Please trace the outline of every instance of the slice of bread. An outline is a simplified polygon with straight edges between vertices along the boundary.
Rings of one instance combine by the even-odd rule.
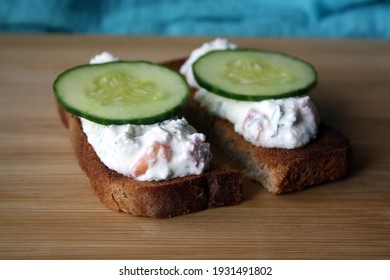
[[[71,142],[81,168],[87,175],[95,192],[103,204],[112,210],[127,212],[135,215],[162,218],[177,216],[215,207],[236,205],[240,203],[242,194],[241,176],[239,172],[227,166],[223,166],[212,162],[210,169],[203,174],[161,181],[139,181],[122,175],[108,168],[102,163],[89,143],[82,129],[80,118],[70,114],[58,105],[60,116],[64,126],[68,129]]]
[[[248,142],[240,135],[235,132],[233,125],[229,122],[223,119],[209,115],[206,111],[201,108],[198,103],[192,98],[186,110],[185,115],[189,122],[195,126],[199,131],[204,132],[212,143],[216,144],[243,169],[243,172],[250,178],[259,182],[269,191],[274,194],[277,194],[299,190],[307,187],[325,182],[339,179],[346,175],[350,165],[352,157],[352,149],[349,140],[338,132],[322,123],[317,138],[304,147],[295,149],[285,149],[256,147]],[[165,63],[165,65],[178,71],[186,59],[180,59]],[[195,91],[193,88],[192,93],[192,97]]]

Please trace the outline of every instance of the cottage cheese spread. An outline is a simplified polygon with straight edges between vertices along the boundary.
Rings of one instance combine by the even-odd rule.
[[[170,178],[182,177],[192,174],[201,174],[208,166],[211,159],[210,146],[205,141],[205,135],[196,132],[194,128],[188,124],[185,119],[171,119],[160,123],[149,125],[134,125],[130,124],[122,125],[110,125],[106,126],[95,123],[85,119],[81,118],[82,128],[89,142],[102,162],[109,168],[119,173],[142,181],[163,180]],[[90,63],[101,63],[113,61],[118,59],[108,53],[103,53],[92,58]]]
[[[185,119],[169,120],[156,124],[150,125],[134,125],[130,124],[122,125],[110,125],[106,126],[82,119],[83,130],[87,136],[89,142],[92,146],[102,162],[109,168],[114,170],[121,174],[135,178],[142,181],[161,180],[186,176],[190,174],[201,174],[208,166],[211,157],[209,144],[205,142],[205,136],[200,133],[196,133],[195,129],[189,125]]]
[[[225,49],[236,48],[235,45],[223,39],[217,39],[209,43],[206,43],[192,52],[189,58],[183,65],[180,71],[186,76],[187,80],[190,85],[199,89],[195,94],[195,100],[199,102],[202,107],[210,113],[222,118],[226,119],[232,123],[236,132],[240,134],[248,141],[256,146],[271,148],[282,148],[291,149],[303,146],[316,137],[320,121],[319,116],[315,107],[308,96],[300,97],[277,99],[271,99],[257,102],[241,101],[223,97],[212,93],[204,89],[199,87],[194,78],[192,71],[192,64],[202,55],[214,49]]]
[[[254,145],[263,147],[272,148],[276,147],[290,149],[300,147],[306,144],[316,136],[319,123],[319,118],[316,109],[308,96],[266,100],[259,102],[253,102],[239,101],[219,96],[200,88],[194,97],[200,104],[205,109],[210,113],[227,120],[234,124],[235,131],[240,134],[248,141]]]
[[[107,63],[107,62],[118,61],[119,59],[119,58],[114,56],[111,54],[107,52],[103,52],[99,54],[98,54],[90,60],[90,64]]]

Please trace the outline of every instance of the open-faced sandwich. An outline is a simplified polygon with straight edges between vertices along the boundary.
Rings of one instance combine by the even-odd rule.
[[[226,154],[234,159],[241,167],[247,176],[259,182],[273,194],[278,194],[298,190],[327,181],[339,179],[346,174],[350,166],[352,150],[348,139],[322,122],[316,108],[307,93],[317,84],[317,73],[312,65],[298,58],[277,52],[248,49],[240,49],[235,45],[224,39],[217,39],[202,45],[199,49],[194,50],[188,59],[173,61],[168,64],[171,68],[179,70],[186,78],[192,89],[192,99],[186,113],[187,118],[200,130],[204,131],[211,141],[218,144]]]
[[[53,86],[63,124],[68,128],[71,141],[81,167],[87,175],[99,199],[108,207],[114,210],[127,212],[136,215],[156,217],[170,217],[202,210],[207,208],[239,204],[241,198],[241,178],[239,172],[231,168],[217,164],[212,157],[209,144],[205,142],[205,135],[197,132],[183,117],[179,117],[189,101],[189,88],[187,82],[179,73],[164,66],[144,61],[121,61],[106,52],[93,58],[90,63],[69,69],[58,76]]]

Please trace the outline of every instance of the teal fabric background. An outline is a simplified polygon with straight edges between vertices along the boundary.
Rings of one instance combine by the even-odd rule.
[[[0,0],[0,32],[71,33],[146,35],[190,36],[206,35],[213,36],[238,36],[329,37],[368,38],[390,38],[390,1],[381,0],[240,0],[101,0]]]

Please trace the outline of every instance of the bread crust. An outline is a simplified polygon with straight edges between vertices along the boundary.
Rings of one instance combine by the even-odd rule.
[[[188,106],[185,112],[185,117],[200,131],[204,132],[212,143],[216,144],[242,168],[244,173],[250,178],[259,182],[269,191],[274,194],[279,194],[298,190],[328,181],[338,180],[346,175],[350,167],[352,159],[352,149],[349,140],[338,132],[323,123],[321,123],[317,137],[304,147],[293,149],[265,148],[255,146],[248,142],[240,135],[235,132],[232,124],[224,119],[210,115],[204,110],[200,106],[193,98],[195,89],[192,89],[192,97]],[[180,59],[164,64],[173,69],[179,70],[185,59]]]
[[[83,130],[79,118],[68,113],[59,106],[59,110],[62,122],[68,129],[71,143],[81,168],[87,175],[96,194],[104,205],[113,210],[126,212],[134,215],[164,218],[187,214],[210,208],[235,205],[241,203],[242,191],[241,176],[239,172],[227,166],[219,165],[213,162],[209,170],[201,175],[194,175],[161,181],[139,181],[120,174],[108,168],[102,163],[89,143]]]

